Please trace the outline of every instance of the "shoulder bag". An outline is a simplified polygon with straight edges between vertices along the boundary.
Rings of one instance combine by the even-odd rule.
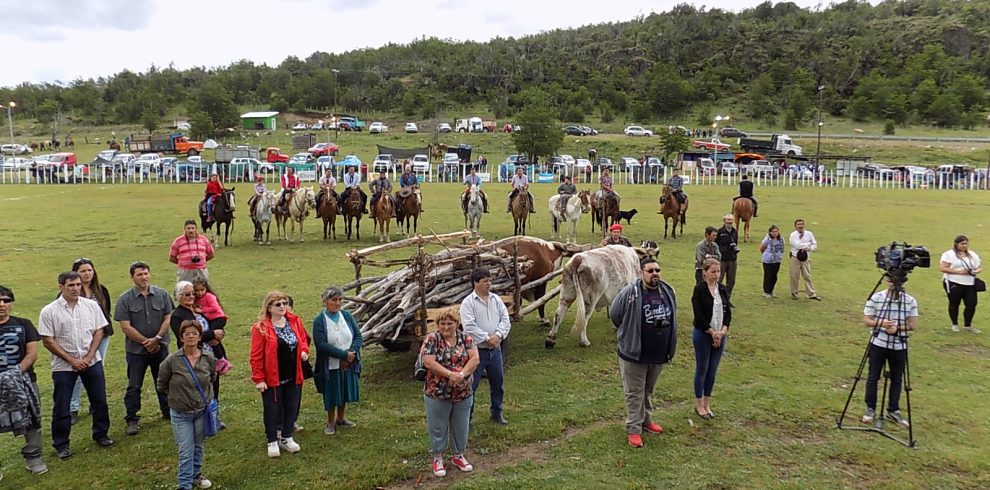
[[[976,292],[986,292],[986,282],[974,275],[974,286]],[[962,261],[963,264],[972,275],[973,273],[973,269],[967,261],[963,260]]]
[[[185,364],[194,381],[201,396],[205,403],[205,411],[204,432],[205,436],[210,437],[215,436],[220,430],[221,422],[219,414],[219,405],[215,398],[208,400],[195,372],[186,356],[182,355]]]
[[[414,378],[418,381],[425,381],[426,374],[427,370],[425,367],[423,360],[423,354],[425,347],[425,340],[422,345],[418,354],[417,359],[414,366]]]

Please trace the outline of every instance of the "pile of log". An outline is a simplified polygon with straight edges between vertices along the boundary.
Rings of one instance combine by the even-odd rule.
[[[348,253],[347,257],[355,266],[356,280],[344,286],[346,296],[343,308],[351,312],[359,322],[365,344],[396,341],[403,333],[419,337],[427,334],[427,319],[434,316],[431,312],[458,305],[472,290],[471,271],[478,267],[487,269],[491,274],[493,292],[513,294],[506,303],[519,304],[518,296],[522,289],[518,278],[532,266],[532,261],[503,250],[513,250],[512,243],[515,237],[488,243],[458,244],[452,243],[471,235],[466,231],[443,235],[419,236]],[[415,246],[417,250],[410,258],[377,260],[370,257],[376,253]],[[383,276],[360,278],[360,270],[365,265],[380,267],[403,266]],[[444,249],[434,254],[426,253],[423,246],[430,244],[442,245]]]

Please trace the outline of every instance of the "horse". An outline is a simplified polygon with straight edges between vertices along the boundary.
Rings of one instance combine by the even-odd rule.
[[[747,198],[739,198],[734,201],[732,205],[732,213],[735,218],[735,226],[737,230],[741,230],[739,224],[741,220],[745,223],[744,236],[744,241],[749,242],[750,221],[753,214],[753,205],[751,200]]]
[[[222,194],[215,199],[212,212],[212,221],[208,220],[209,217],[206,212],[206,199],[201,201],[199,207],[199,213],[201,220],[201,226],[204,232],[210,231],[210,241],[216,246],[218,241],[221,225],[226,225],[224,231],[224,246],[229,246],[229,237],[230,229],[233,223],[235,207],[236,207],[235,199],[234,188],[229,189],[224,189]],[[214,233],[213,224],[217,225]]]
[[[111,150],[119,151],[121,149],[121,145],[116,141],[111,141],[107,147]]]
[[[275,215],[278,237],[280,239],[287,239],[290,243],[294,242],[296,223],[299,226],[300,242],[304,242],[303,229],[304,220],[308,213],[308,208],[315,208],[315,193],[311,187],[301,187],[294,192],[287,202],[288,213],[286,214],[280,209],[276,208]],[[289,220],[291,229],[291,237],[286,228],[286,224]]]
[[[513,199],[511,203],[511,210],[514,221],[514,235],[526,235],[526,226],[530,212],[529,212],[528,191],[520,190]]]
[[[255,227],[255,231],[253,240],[260,245],[270,245],[270,226],[273,216],[273,209],[276,204],[276,199],[274,194],[270,191],[266,191],[264,195],[257,197],[257,203],[254,208],[254,212],[251,217]]]
[[[360,240],[360,221],[362,217],[362,206],[360,193],[355,189],[350,192],[347,199],[343,203],[342,213],[345,219],[345,231],[347,240],[351,240],[352,228],[352,223],[356,218],[356,239]]]
[[[336,239],[336,218],[339,213],[338,204],[338,195],[332,191],[330,193],[326,193],[319,204],[317,211],[323,222],[323,239],[326,240],[329,238]]]
[[[596,198],[592,200],[592,210],[593,214],[592,233],[594,233],[594,221],[599,218],[599,222],[603,236],[607,235],[608,231],[608,227],[612,224],[620,222],[620,197],[613,192],[606,195],[602,191],[598,191],[595,196]]]
[[[390,194],[382,192],[375,204],[371,210],[373,221],[373,225],[374,233],[378,235],[380,243],[390,241],[390,223],[394,215],[395,207]]]
[[[678,222],[680,225],[680,232],[683,237],[683,228],[686,223],[686,212],[688,208],[688,202],[686,198],[683,204],[678,201],[669,185],[663,185],[662,194],[659,199],[661,206],[659,213],[663,215],[665,224],[664,239],[668,238],[667,237],[669,221],[673,219],[673,227],[671,231],[672,238],[676,239]]]
[[[408,195],[403,195],[402,207],[396,210],[396,218],[400,231],[404,222],[406,229],[405,234],[407,238],[410,236],[409,230],[411,224],[414,235],[418,231],[418,218],[420,214],[422,198],[420,190],[407,187],[399,190],[394,194],[398,197],[402,194],[408,193]]]
[[[465,220],[465,229],[471,230],[471,237],[475,238],[479,236],[480,221],[483,215],[483,203],[480,191],[477,185],[472,185],[468,193],[468,198],[467,209],[464,214]]]
[[[577,225],[581,214],[590,212],[590,192],[582,189],[579,193],[570,197],[565,205],[565,209],[562,214],[558,206],[560,195],[551,196],[548,202],[552,221],[552,228],[551,239],[556,238],[560,239],[560,226],[563,222],[567,228],[565,232],[567,243],[577,242]]]

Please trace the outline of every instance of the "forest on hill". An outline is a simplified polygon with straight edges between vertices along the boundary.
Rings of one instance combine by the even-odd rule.
[[[80,123],[149,123],[176,112],[189,115],[200,136],[236,125],[239,107],[288,111],[328,111],[335,106],[345,112],[384,111],[422,119],[465,106],[482,107],[498,118],[511,117],[536,89],[563,122],[581,123],[590,115],[606,123],[620,118],[649,123],[729,104],[755,121],[792,128],[814,118],[820,96],[826,112],[855,119],[969,128],[986,123],[987,84],[990,73],[990,0],[891,0],[872,5],[863,1],[850,0],[812,11],[788,2],[763,4],[737,13],[715,9],[703,10],[686,4],[628,21],[556,30],[519,38],[497,38],[487,42],[457,42],[434,38],[334,54],[315,52],[307,58],[288,57],[275,67],[242,59],[224,67],[183,69],[153,66],[141,74],[126,70],[106,77],[60,83],[25,84],[0,89],[0,100],[14,100],[20,108],[16,114],[47,124],[66,116]]]

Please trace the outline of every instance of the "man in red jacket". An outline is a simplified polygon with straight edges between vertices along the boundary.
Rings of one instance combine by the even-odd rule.
[[[282,190],[278,204],[278,208],[283,210],[281,211],[287,215],[288,211],[285,205],[291,197],[294,191],[298,189],[301,185],[298,176],[295,175],[294,168],[287,166],[286,173],[281,176],[281,184]]]

